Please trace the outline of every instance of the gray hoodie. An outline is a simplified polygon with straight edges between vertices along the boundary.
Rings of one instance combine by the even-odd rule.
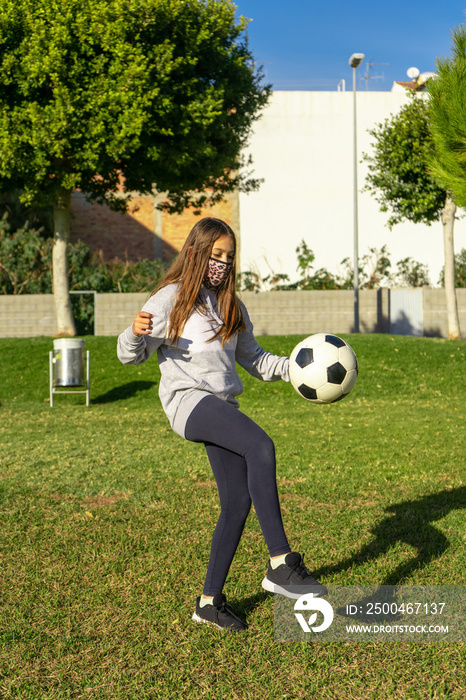
[[[170,313],[175,302],[178,285],[172,284],[163,288],[149,299],[142,310],[152,314],[153,329],[150,335],[138,337],[133,334],[131,325],[118,337],[117,356],[123,364],[140,364],[148,360],[156,350],[161,372],[159,394],[163,408],[175,432],[184,437],[186,422],[193,409],[205,396],[214,395],[238,408],[236,397],[242,393],[243,386],[236,369],[236,362],[254,377],[266,381],[289,380],[288,368],[290,359],[271,354],[260,347],[253,334],[253,327],[244,305],[240,302],[247,330],[239,333],[222,346],[221,338],[208,342],[222,323],[217,310],[217,296],[215,292],[202,286],[200,296],[207,310],[207,314],[198,309],[194,309],[187,321],[177,345],[173,345],[167,338]]]

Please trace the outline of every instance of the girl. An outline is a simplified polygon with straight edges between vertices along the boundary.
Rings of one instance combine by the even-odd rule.
[[[208,217],[199,220],[191,230],[179,255],[132,324],[118,338],[118,358],[125,364],[137,364],[147,361],[156,350],[161,371],[159,394],[163,408],[174,431],[186,439],[204,444],[218,487],[221,511],[213,536],[203,594],[197,598],[193,620],[236,631],[245,629],[246,625],[227,602],[222,590],[252,502],[271,558],[262,586],[268,591],[296,598],[308,592],[323,596],[327,589],[310,576],[299,553],[291,551],[283,527],[277,490],[274,444],[265,432],[238,409],[237,396],[244,390],[234,363],[239,364],[253,376],[264,381],[289,380],[288,371],[289,359],[264,351],[257,342],[245,307],[237,298],[235,288],[236,239],[233,230],[220,219]]]

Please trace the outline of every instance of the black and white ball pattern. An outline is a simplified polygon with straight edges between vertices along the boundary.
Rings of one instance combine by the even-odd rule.
[[[296,346],[291,354],[289,371],[291,383],[299,395],[309,401],[316,403],[332,403],[345,397],[352,389],[356,382],[358,374],[358,363],[356,355],[350,345],[338,336],[331,334],[319,333],[307,337]]]

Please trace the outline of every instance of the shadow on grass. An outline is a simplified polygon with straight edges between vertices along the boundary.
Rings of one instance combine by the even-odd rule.
[[[266,599],[270,597],[271,594],[265,591],[263,591],[242,599],[236,601],[235,606],[242,617],[247,620],[247,619],[255,609],[263,604]]]
[[[249,613],[253,611],[257,607],[261,604],[269,597],[270,597],[270,593],[263,591],[242,599],[238,602],[241,607],[245,612]]]
[[[372,531],[374,538],[358,552],[335,565],[321,568],[313,572],[314,576],[323,577],[350,569],[366,562],[375,560],[384,554],[397,543],[406,543],[417,550],[417,555],[411,559],[398,565],[394,570],[388,573],[378,585],[396,585],[409,578],[412,573],[427,566],[431,561],[439,558],[449,548],[449,541],[432,523],[445,517],[450,511],[464,509],[466,505],[466,486],[429,495],[414,501],[408,501],[391,505],[386,511],[393,514],[381,521]]]
[[[145,381],[134,381],[123,385],[116,387],[105,393],[91,400],[91,404],[104,404],[128,399],[142,392],[152,388],[157,382]]]

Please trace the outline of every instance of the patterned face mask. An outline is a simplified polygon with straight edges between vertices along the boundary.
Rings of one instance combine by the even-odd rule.
[[[216,288],[226,279],[232,267],[232,263],[229,263],[217,260],[213,258],[209,258],[209,261],[206,273],[203,280],[204,284],[209,288]]]

